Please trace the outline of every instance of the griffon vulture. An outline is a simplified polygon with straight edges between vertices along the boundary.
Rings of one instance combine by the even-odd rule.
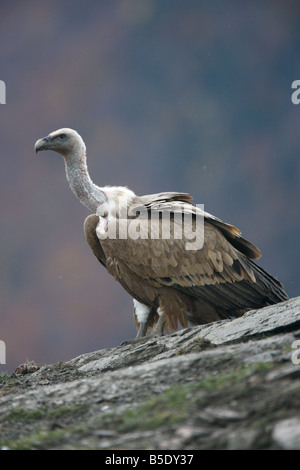
[[[139,197],[126,187],[99,187],[93,183],[89,175],[86,160],[86,149],[83,139],[74,129],[62,128],[35,142],[35,151],[52,150],[61,154],[64,159],[67,179],[72,190],[78,198],[92,213],[84,221],[84,230],[87,242],[96,257],[134,299],[135,322],[138,329],[137,337],[143,337],[152,326],[156,334],[163,334],[164,328],[170,331],[177,328],[179,322],[184,328],[189,323],[202,324],[222,319],[240,316],[249,310],[284,301],[288,298],[283,285],[251,260],[261,257],[259,249],[242,237],[238,229],[205,212],[192,202],[190,195],[173,192],[160,193]]]

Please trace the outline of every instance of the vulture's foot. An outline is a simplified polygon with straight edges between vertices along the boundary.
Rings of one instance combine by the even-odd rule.
[[[141,344],[151,339],[153,340],[154,339],[163,336],[164,327],[165,323],[165,318],[163,314],[161,314],[153,330],[153,332],[146,336],[147,331],[148,327],[148,318],[145,322],[141,322],[135,339],[127,340],[121,343],[121,346],[132,344]]]
[[[138,331],[137,334],[136,338],[129,340],[127,340],[121,343],[121,346],[132,344],[141,344],[159,337],[163,336],[164,322],[160,322],[160,320],[159,320],[156,325],[152,333],[151,333],[146,336],[148,326],[146,321],[143,325],[143,323],[141,323]]]
[[[142,344],[146,342],[151,339],[152,334],[150,334],[150,335],[142,337],[137,337],[133,339],[123,341],[120,345],[120,346],[131,345],[138,344]]]

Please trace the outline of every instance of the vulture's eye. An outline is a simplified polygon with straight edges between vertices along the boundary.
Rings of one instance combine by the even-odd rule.
[[[60,134],[59,136],[58,134],[58,139],[61,140],[65,140],[66,136],[66,134]]]

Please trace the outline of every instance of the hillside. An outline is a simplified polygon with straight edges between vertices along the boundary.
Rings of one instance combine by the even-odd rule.
[[[181,331],[171,335],[84,354],[67,362],[43,366],[31,374],[0,375],[0,449],[150,449],[154,450],[225,449],[300,449],[300,368],[295,341],[300,338],[300,296],[280,304],[249,312],[239,319],[222,321]]]
[[[85,241],[82,225],[89,212],[74,196],[68,187],[62,158],[51,151],[36,155],[33,148],[36,140],[61,127],[70,127],[78,131],[86,143],[89,169],[92,180],[98,185],[126,186],[139,195],[168,191],[187,192],[210,213],[239,228],[244,236],[262,250],[260,266],[282,282],[289,296],[294,297],[300,294],[299,256],[300,219],[299,214],[300,182],[300,106],[292,102],[292,82],[299,80],[300,16],[300,1],[261,1],[135,0],[98,1],[100,0],[1,1],[0,32],[0,80],[6,84],[6,104],[0,105],[1,170],[0,174],[1,250],[0,288],[0,338],[7,346],[7,362],[0,372],[12,373],[19,362],[34,358],[39,363],[64,362],[86,351],[113,347],[134,336],[131,298],[97,262]]]

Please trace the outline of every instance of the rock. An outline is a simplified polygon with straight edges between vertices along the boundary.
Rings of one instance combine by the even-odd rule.
[[[273,431],[273,435],[272,436],[274,440],[280,448],[288,450],[295,450],[300,449],[300,417],[293,417],[295,418],[286,419],[282,420],[275,424]]]
[[[41,366],[39,370],[26,374],[0,375],[0,448],[7,449],[157,449],[280,449],[299,448],[299,421],[297,417],[300,403],[300,366],[295,359],[295,342],[300,336],[300,297],[276,305],[249,312],[242,317],[187,329],[159,338],[153,338],[81,355],[67,362]]]
[[[249,311],[243,316],[232,321],[218,321],[216,325],[212,323],[208,326],[203,327],[202,333],[203,337],[215,344],[223,344],[227,342],[244,339],[248,339],[257,335],[279,332],[288,328],[300,328],[300,322],[299,311],[300,309],[300,297],[299,297],[277,304],[276,307],[272,306],[267,307],[254,311]]]
[[[252,445],[258,440],[258,434],[259,434],[258,430],[250,429],[238,429],[240,430],[231,432],[228,436],[227,450],[239,450],[252,449],[256,447]]]

